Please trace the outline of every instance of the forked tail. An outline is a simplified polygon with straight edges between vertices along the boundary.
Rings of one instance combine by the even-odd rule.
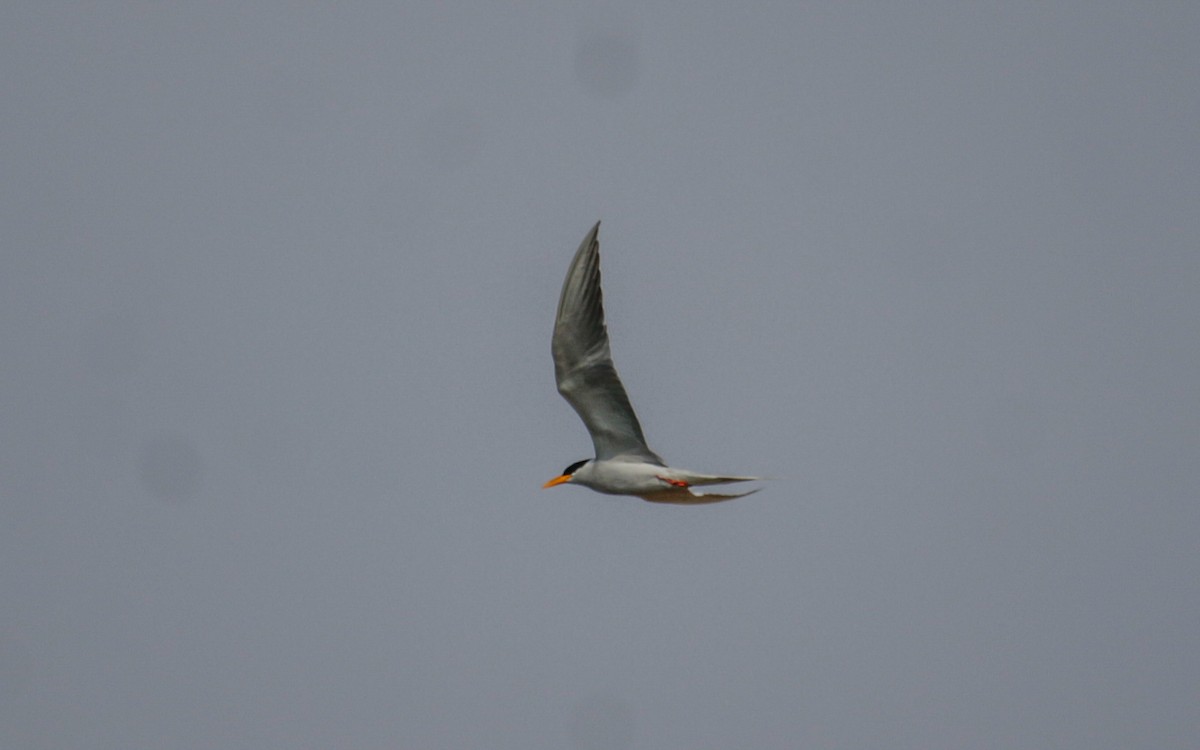
[[[674,470],[674,475],[691,485],[696,486],[702,486],[731,483],[754,481],[762,479],[759,477],[733,476],[711,475],[697,473],[685,470]]]

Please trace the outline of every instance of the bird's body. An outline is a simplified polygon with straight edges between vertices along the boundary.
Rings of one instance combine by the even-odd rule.
[[[613,365],[604,318],[600,282],[597,222],[579,247],[564,280],[551,344],[558,390],[580,416],[592,437],[596,457],[571,464],[560,476],[546,483],[546,487],[572,482],[606,494],[639,496],[648,501],[681,504],[712,503],[753,493],[709,494],[695,492],[691,487],[756,480],[752,477],[710,475],[667,466],[648,446],[627,395]]]

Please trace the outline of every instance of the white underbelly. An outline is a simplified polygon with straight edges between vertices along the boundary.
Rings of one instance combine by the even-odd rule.
[[[668,476],[669,468],[640,463],[607,462],[595,463],[586,477],[578,477],[579,483],[601,492],[612,494],[635,494],[660,490],[669,485],[659,477]]]

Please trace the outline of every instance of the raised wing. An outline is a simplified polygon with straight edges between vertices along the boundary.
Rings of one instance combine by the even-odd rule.
[[[597,460],[625,456],[662,464],[662,460],[647,445],[638,421],[612,361],[603,311],[599,264],[598,243],[599,221],[584,239],[576,253],[565,278],[558,307],[552,341],[552,351],[558,390],[579,415],[592,436]]]

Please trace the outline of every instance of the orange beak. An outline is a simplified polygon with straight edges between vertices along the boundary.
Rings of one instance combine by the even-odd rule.
[[[572,475],[564,474],[550,480],[543,485],[543,489],[552,487],[572,480]]]

